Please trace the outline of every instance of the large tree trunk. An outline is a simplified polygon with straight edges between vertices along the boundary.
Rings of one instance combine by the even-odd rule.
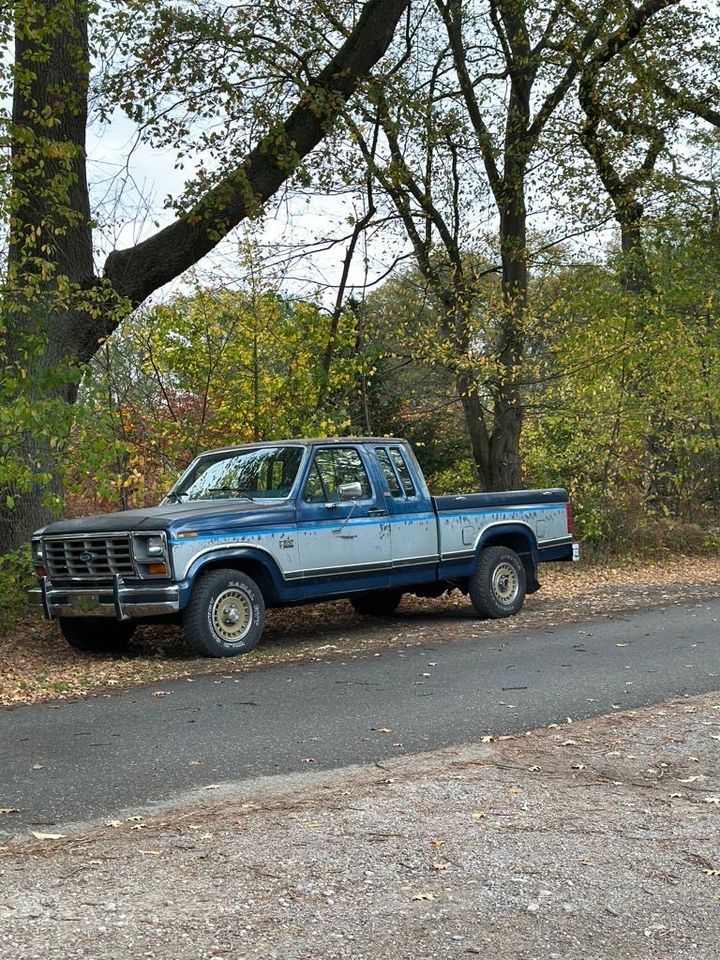
[[[23,366],[32,400],[74,402],[77,378],[67,377],[67,368],[78,368],[91,359],[100,344],[133,308],[206,255],[242,220],[258,211],[324,137],[345,104],[386,51],[409,0],[367,0],[341,47],[289,112],[279,139],[276,132],[261,140],[240,165],[188,213],[133,248],[111,253],[104,268],[105,282],[94,276],[90,208],[86,176],[85,135],[87,120],[89,0],[15,0],[15,77],[13,101],[11,216],[8,278],[3,297],[7,325],[5,349],[7,363]],[[46,496],[50,487],[57,491],[56,438],[29,429],[18,453],[39,478],[30,489],[0,489],[0,554],[23,544],[33,530],[52,517]]]
[[[11,212],[8,276],[3,298],[7,322],[5,337],[6,363],[26,372],[18,387],[33,404],[73,403],[77,383],[66,371],[94,353],[93,323],[82,303],[94,283],[92,240],[85,163],[88,69],[87,5],[84,0],[51,0],[43,6],[30,1],[16,4],[15,45],[15,80],[13,102]],[[31,487],[9,487],[0,503],[0,553],[19,547],[34,528],[52,519],[53,511],[48,494],[60,493],[55,463],[57,454],[48,435],[30,424],[14,455],[30,466],[38,479]]]
[[[647,424],[644,442],[644,493],[647,504],[654,508],[677,508],[677,480],[679,465],[674,449],[675,424],[669,401],[661,384],[650,382],[646,363],[638,371],[638,378],[633,387],[634,397],[644,409]],[[644,309],[643,298],[653,294],[653,283],[646,256],[643,233],[643,206],[635,200],[620,207],[617,216],[620,228],[623,259],[622,270],[622,283],[624,290],[638,300],[636,335],[643,337],[651,333],[652,317]]]
[[[477,391],[477,385],[473,377],[461,373],[457,379],[457,391],[459,396],[470,441],[474,464],[477,473],[481,488],[485,490],[491,489],[490,443],[485,420],[485,413]]]
[[[502,267],[503,314],[499,329],[498,360],[499,373],[496,380],[491,386],[494,403],[493,427],[490,442],[491,476],[489,490],[518,489],[522,486],[520,443],[523,416],[521,390],[517,379],[524,356],[525,340],[524,330],[528,306],[527,225],[523,160],[513,161],[508,158],[500,214],[500,240]]]

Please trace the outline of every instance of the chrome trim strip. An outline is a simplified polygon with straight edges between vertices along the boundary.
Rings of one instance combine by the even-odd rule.
[[[466,551],[451,551],[441,554],[440,562],[450,559],[454,560],[474,557],[476,554],[476,550],[470,550]]]
[[[439,562],[439,554],[437,553],[430,555],[399,558],[392,563],[394,569],[400,569],[406,566],[414,566],[437,563]]]
[[[573,541],[572,535],[568,535],[563,537],[539,541],[538,542],[538,547],[539,549],[567,544],[571,544]]]
[[[131,531],[131,530],[106,531],[87,531],[83,533],[72,533],[62,534],[62,533],[43,535],[40,539],[44,542],[48,540],[81,539],[99,539],[115,537],[127,537],[136,534],[143,536],[159,536],[164,535],[167,531],[151,529]]]

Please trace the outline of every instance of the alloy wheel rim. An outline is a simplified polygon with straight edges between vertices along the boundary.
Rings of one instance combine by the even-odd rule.
[[[226,643],[237,643],[242,641],[250,630],[253,618],[250,600],[246,593],[240,589],[235,587],[227,589],[220,593],[213,603],[211,611],[211,619],[216,634]]]
[[[517,572],[514,566],[508,562],[502,562],[497,565],[494,570],[492,575],[491,588],[494,596],[498,603],[507,606],[511,605],[516,600],[519,590],[519,580]]]

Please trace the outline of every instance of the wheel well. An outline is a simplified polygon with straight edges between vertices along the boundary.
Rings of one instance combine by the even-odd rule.
[[[207,571],[218,569],[233,569],[246,574],[253,579],[260,589],[267,605],[271,604],[276,599],[277,595],[272,576],[266,566],[259,560],[249,557],[230,557],[224,558],[220,557],[207,562],[196,574],[196,578],[200,576]]]
[[[537,579],[537,567],[534,538],[530,530],[526,533],[519,530],[513,531],[509,530],[493,533],[482,539],[480,546],[480,551],[491,546],[502,546],[507,547],[517,553],[525,568],[528,592],[534,592],[539,586]]]

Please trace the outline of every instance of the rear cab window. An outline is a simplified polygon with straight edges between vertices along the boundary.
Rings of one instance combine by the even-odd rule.
[[[415,497],[417,494],[413,480],[405,458],[404,453],[400,447],[389,447],[390,456],[397,472],[398,476],[406,497]]]
[[[404,493],[397,475],[390,459],[388,451],[382,447],[375,447],[375,451],[390,492],[393,497],[403,497]]]
[[[375,452],[388,485],[389,491],[394,498],[401,499],[415,497],[417,493],[402,448],[395,446],[391,447],[375,447]]]

